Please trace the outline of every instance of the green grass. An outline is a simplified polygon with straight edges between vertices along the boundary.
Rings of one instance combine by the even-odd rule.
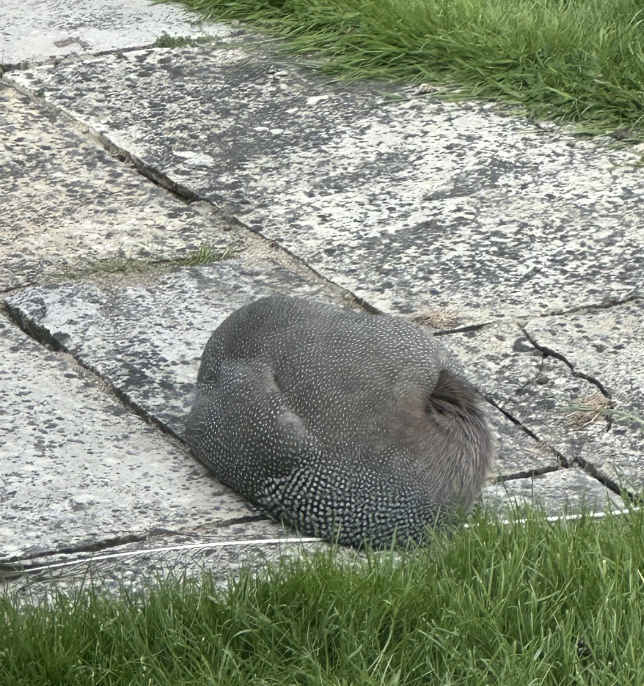
[[[498,98],[522,105],[531,116],[577,123],[593,133],[620,128],[642,130],[644,119],[644,7],[641,0],[175,0],[212,20],[241,20],[285,38],[288,51],[317,55],[319,64],[326,73],[343,78],[373,78],[437,84],[460,89],[459,97]]]
[[[23,606],[7,595],[0,603],[0,683],[14,686],[119,685],[164,686],[329,684],[333,686],[414,684],[498,686],[561,685],[641,686],[644,681],[644,513],[633,512],[622,517],[590,518],[547,524],[543,515],[531,513],[525,522],[506,525],[480,518],[471,528],[440,535],[429,549],[370,555],[366,563],[349,566],[331,552],[269,569],[257,578],[247,573],[223,591],[208,581],[173,581],[151,587],[146,593],[115,599],[88,590],[71,601],[63,596],[35,606]]]
[[[218,250],[209,244],[204,244],[196,251],[184,257],[172,261],[172,264],[179,266],[199,266],[229,259],[236,255],[242,249],[238,243],[233,242],[227,246],[222,250]]]
[[[127,274],[146,273],[160,267],[177,267],[198,266],[226,260],[235,256],[241,249],[240,243],[233,242],[222,249],[216,249],[210,244],[203,244],[197,249],[180,258],[159,260],[155,259],[113,258],[93,261],[89,265],[71,269],[58,275],[67,278],[99,273],[114,274]]]
[[[153,47],[166,48],[176,48],[189,47],[202,44],[217,42],[215,37],[206,36],[195,38],[184,36],[172,36],[166,32],[163,32],[156,40]]]

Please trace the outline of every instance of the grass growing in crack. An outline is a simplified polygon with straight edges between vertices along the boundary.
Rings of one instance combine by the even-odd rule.
[[[577,123],[594,133],[620,128],[632,129],[641,134],[644,118],[644,9],[640,0],[174,0],[210,19],[241,20],[286,38],[286,48],[294,53],[315,54],[322,58],[318,64],[326,73],[343,78],[372,78],[447,85],[460,90],[453,97],[499,98],[523,106],[532,116]]]
[[[240,251],[240,246],[236,243],[232,243],[222,250],[215,250],[212,245],[204,244],[197,251],[185,257],[174,260],[172,263],[178,266],[196,266],[208,264],[215,262],[226,260],[231,258]]]
[[[636,511],[599,520],[588,517],[549,524],[541,513],[529,512],[525,521],[504,525],[491,518],[475,517],[471,528],[438,534],[430,548],[369,555],[363,564],[348,565],[332,552],[270,567],[256,577],[246,572],[226,589],[217,588],[210,579],[171,581],[116,598],[88,591],[70,600],[62,595],[29,608],[7,594],[0,602],[0,682],[14,686],[87,684],[140,685],[365,684],[553,685],[568,684],[638,686],[644,681],[644,513]]]
[[[172,36],[166,32],[163,32],[156,40],[153,47],[162,48],[174,48],[189,47],[212,43],[216,41],[216,37],[207,36],[203,36],[195,38],[187,36]]]
[[[197,250],[183,257],[175,259],[153,260],[125,258],[110,258],[93,262],[87,267],[70,270],[59,276],[76,277],[99,273],[114,274],[128,274],[145,273],[159,267],[175,266],[180,267],[204,265],[226,260],[231,258],[242,250],[239,242],[234,242],[222,249],[217,249],[209,244],[204,244]]]

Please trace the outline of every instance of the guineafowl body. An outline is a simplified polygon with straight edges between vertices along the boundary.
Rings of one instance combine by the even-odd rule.
[[[409,540],[421,541],[439,514],[470,508],[479,494],[494,456],[494,443],[480,397],[428,330],[400,318],[368,314],[299,298],[276,296],[255,301],[231,314],[212,335],[204,351],[198,376],[196,398],[186,424],[186,437],[196,457],[223,482],[276,517],[309,534],[355,546],[366,544],[379,547]]]

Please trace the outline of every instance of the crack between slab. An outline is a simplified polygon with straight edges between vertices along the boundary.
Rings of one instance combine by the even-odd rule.
[[[600,303],[594,303],[576,306],[566,309],[564,309],[541,315],[531,316],[527,319],[538,319],[542,318],[589,312],[597,310],[605,310],[620,306],[635,301],[640,300],[642,296],[639,290],[635,289],[632,293],[622,298],[616,298],[607,300]]]
[[[587,474],[601,483],[608,489],[621,497],[625,496],[632,500],[636,499],[635,494],[621,487],[618,483],[601,473],[593,464],[580,456],[569,462],[562,453],[548,443],[539,439],[537,435],[509,412],[502,407],[490,396],[486,395],[485,399],[511,421],[537,442],[548,446],[555,456],[561,467],[565,469],[577,466],[582,468]],[[597,387],[604,396],[611,400],[611,396],[599,381],[589,376],[575,370],[573,365],[561,354],[544,346],[539,346],[528,334],[525,327],[521,327],[528,341],[546,357],[551,356],[565,363],[570,369],[573,375],[588,381]],[[609,418],[607,418],[608,432],[612,425]],[[512,476],[511,478],[520,478]]]
[[[0,63],[0,77],[15,71],[28,71],[34,68],[45,67],[56,67],[63,63],[80,63],[89,62],[95,59],[109,55],[133,52],[139,50],[151,49],[155,47],[153,43],[144,45],[121,48],[117,48],[79,55],[72,53],[66,55],[50,56],[42,59],[28,60],[23,60],[22,62],[4,63]]]
[[[320,282],[342,300],[348,303],[353,303],[368,313],[376,315],[384,315],[383,311],[372,305],[365,299],[321,274],[305,260],[277,241],[266,236],[261,231],[250,226],[237,216],[233,214],[225,214],[225,218],[246,231],[252,235],[258,236],[267,246],[277,248],[296,268],[305,273],[311,280]],[[209,199],[202,200],[209,203]]]
[[[434,331],[434,336],[444,336],[454,334],[472,332],[476,332],[481,330],[491,325],[493,323],[487,323],[468,325],[451,329],[442,329]]]
[[[588,374],[576,370],[573,364],[561,353],[538,343],[527,331],[525,326],[520,327],[528,341],[538,350],[546,356],[550,356],[561,361],[568,366],[574,376],[585,380],[597,387],[601,394],[605,396],[608,400],[612,400],[611,395],[601,382],[597,379]]]
[[[0,290],[0,296],[4,295],[20,290],[27,288],[33,287],[38,285],[37,282],[30,282],[16,286],[11,286]]]
[[[577,467],[581,468],[590,476],[599,482],[617,495],[622,496],[626,495],[629,499],[635,499],[634,494],[620,487],[616,482],[602,474],[595,466],[584,459],[579,457],[570,462],[565,457],[562,453],[548,443],[539,439],[537,435],[509,412],[500,407],[492,398],[486,396],[486,400],[500,411],[507,418],[532,438],[540,444],[547,445],[557,459],[559,466],[557,467],[537,469],[530,474],[522,475],[511,475],[497,480],[500,482],[544,474],[555,471]]]
[[[541,440],[534,432],[508,411],[503,408],[495,399],[485,393],[483,398],[488,402],[506,417],[511,422],[522,430],[527,435],[539,444],[546,445],[553,453],[557,459],[560,468],[568,468],[572,466],[561,453],[547,443]],[[541,468],[545,470],[549,468]],[[553,469],[549,471],[555,471]]]
[[[562,317],[573,314],[584,313],[610,309],[643,299],[643,295],[639,289],[635,289],[632,293],[622,298],[617,298],[605,301],[601,303],[594,303],[578,305],[565,309],[555,310],[539,314],[530,314],[503,316],[487,321],[480,323],[462,326],[451,329],[444,329],[435,331],[434,335],[438,336],[477,331],[498,323],[513,322],[522,327],[521,323],[536,319],[542,319],[552,317]]]
[[[185,204],[204,199],[186,187],[176,182],[150,165],[144,162],[135,155],[115,144],[106,136],[88,124],[83,123],[64,107],[56,105],[45,99],[36,95],[37,91],[9,79],[3,77],[2,81],[64,119],[78,134],[102,148],[113,158],[131,168],[154,184],[163,188]],[[216,202],[211,202],[214,206],[218,208]]]
[[[0,565],[0,580],[6,580],[20,576],[34,567],[40,567],[40,562],[31,564],[27,561],[60,555],[68,555],[100,552],[120,547],[127,544],[144,542],[163,536],[184,536],[199,535],[193,530],[186,531],[156,528],[142,534],[132,534],[86,543],[39,551],[25,555],[5,559]],[[211,529],[224,529],[236,525],[258,521],[271,521],[265,513],[255,515],[246,515],[204,525]]]
[[[144,534],[130,534],[97,541],[90,543],[80,543],[76,545],[67,546],[55,549],[50,549],[39,551],[18,557],[8,558],[0,564],[0,577],[3,572],[12,570],[19,571],[13,565],[20,565],[20,568],[28,569],[28,565],[21,564],[22,561],[42,558],[62,554],[71,554],[91,552],[97,552],[116,547],[132,543],[142,542],[157,536],[170,535],[178,535],[178,532],[159,528],[153,529]]]
[[[491,483],[499,484],[500,483],[527,478],[531,478],[554,472],[561,471],[568,468],[561,465],[556,466],[549,466],[527,470],[521,472],[517,472],[507,475],[501,475]]]

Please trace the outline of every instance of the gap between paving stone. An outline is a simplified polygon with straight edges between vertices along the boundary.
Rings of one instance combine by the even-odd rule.
[[[76,555],[91,553],[102,553],[131,544],[135,544],[151,542],[171,536],[183,538],[187,536],[195,535],[195,529],[179,530],[175,531],[155,528],[140,534],[133,534],[88,542],[82,542],[74,545],[58,547],[50,550],[39,550],[13,558],[6,558],[0,565],[0,576],[8,570],[17,571],[41,564],[45,564],[44,560],[52,557]],[[276,524],[267,515],[261,513],[237,517],[214,523],[208,527],[211,531],[222,530],[258,522]],[[271,532],[275,535],[275,529]]]
[[[47,593],[54,584],[57,591],[68,591],[98,583],[101,589],[114,592],[124,586],[129,589],[140,589],[152,580],[170,575],[181,578],[209,574],[219,583],[223,583],[236,575],[242,566],[258,570],[268,561],[277,562],[302,551],[311,552],[328,549],[328,544],[300,537],[269,520],[254,525],[253,537],[249,537],[248,527],[232,526],[224,532],[186,535],[164,536],[142,543],[126,544],[92,556],[60,554],[52,557],[35,559],[24,565],[0,565],[0,587],[26,597]],[[345,549],[341,554],[350,555]]]
[[[643,285],[644,245],[641,234],[644,193],[637,155],[540,129],[485,104],[440,102],[430,96],[383,104],[380,84],[331,84],[277,61],[265,46],[250,52],[226,47],[217,49],[149,50],[14,73],[4,77],[32,93],[44,88],[44,98],[194,194],[218,202],[255,230],[285,246],[326,277],[382,310],[404,312],[426,308],[451,311],[461,327],[505,317],[529,317],[627,299]],[[399,87],[387,86],[393,93],[409,93]]]

